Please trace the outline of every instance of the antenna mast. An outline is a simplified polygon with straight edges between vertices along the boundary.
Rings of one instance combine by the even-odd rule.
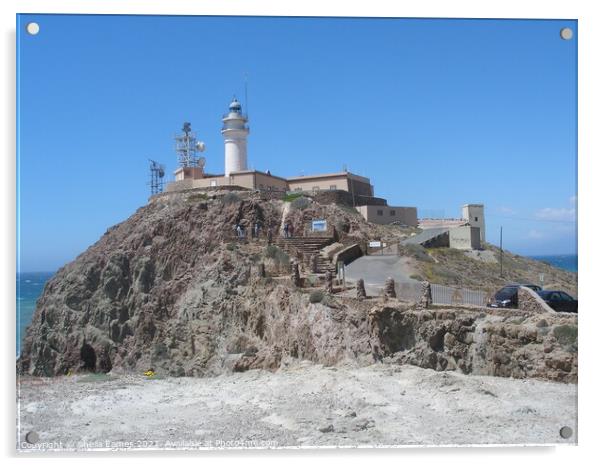
[[[249,117],[249,113],[248,96],[248,74],[249,73],[245,72],[245,103],[247,119]]]

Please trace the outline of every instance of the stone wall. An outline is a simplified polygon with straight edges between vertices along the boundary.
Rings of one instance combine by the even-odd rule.
[[[363,256],[362,250],[359,244],[356,243],[336,253],[333,257],[333,263],[338,263],[338,261],[342,261],[346,265],[359,257]]]
[[[477,227],[465,226],[449,229],[449,242],[450,248],[464,250],[479,249],[481,248],[480,237],[480,229]]]
[[[518,309],[529,312],[529,313],[538,314],[554,313],[556,312],[533,290],[527,287],[520,287],[518,290]]]

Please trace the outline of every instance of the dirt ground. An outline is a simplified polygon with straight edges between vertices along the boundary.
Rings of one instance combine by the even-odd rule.
[[[467,444],[537,444],[576,443],[577,385],[550,382],[464,375],[453,372],[437,372],[412,366],[375,365],[359,368],[348,364],[329,368],[302,362],[274,373],[256,370],[207,378],[148,378],[141,375],[117,375],[113,376],[81,375],[42,379],[30,377],[21,378],[18,388],[18,451],[42,450],[170,448],[184,449],[257,447],[438,445]],[[573,430],[571,438],[563,439],[558,432],[565,425]],[[36,433],[28,437],[38,440],[33,445],[24,440],[29,431]]]

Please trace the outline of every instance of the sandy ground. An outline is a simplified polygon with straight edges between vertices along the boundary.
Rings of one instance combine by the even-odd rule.
[[[450,372],[442,373],[410,366],[375,365],[362,368],[343,366],[330,368],[304,363],[274,373],[259,371],[229,374],[212,378],[149,378],[134,375],[106,377],[90,375],[67,376],[52,379],[22,378],[19,387],[19,449],[178,448],[326,446],[491,444],[547,444],[576,442],[576,385],[540,381],[464,375]],[[574,434],[567,440],[560,438],[559,431],[562,426],[572,427]],[[34,446],[24,442],[25,435],[33,430],[40,439]]]

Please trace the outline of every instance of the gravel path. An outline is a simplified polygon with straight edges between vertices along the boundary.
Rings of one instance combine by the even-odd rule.
[[[156,448],[259,447],[316,446],[494,444],[530,444],[575,443],[576,435],[567,440],[560,438],[559,431],[564,425],[576,429],[577,385],[436,372],[411,366],[374,365],[362,368],[343,366],[329,368],[303,363],[274,373],[259,371],[229,374],[213,378],[147,378],[135,375],[107,377],[84,375],[50,379],[22,378],[20,386],[19,449]],[[39,436],[38,444],[30,445],[23,439],[32,430]]]

